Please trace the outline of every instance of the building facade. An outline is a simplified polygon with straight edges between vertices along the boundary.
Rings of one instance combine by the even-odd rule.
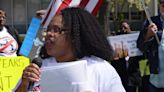
[[[46,9],[51,0],[0,0],[0,9],[5,10],[7,14],[7,24],[11,26],[13,26],[18,30],[20,34],[25,34],[28,28],[30,22],[32,18],[32,17],[36,16],[36,11],[42,9]]]
[[[36,15],[36,11],[42,9],[46,9],[51,0],[0,0],[0,9],[2,9],[6,11],[7,13],[7,24],[11,26],[13,26],[18,30],[20,34],[25,34],[28,28],[30,22],[33,16],[34,17]],[[122,7],[120,7],[119,2],[118,4],[119,0],[113,0],[115,1],[107,0],[111,5],[110,4],[109,19],[109,23],[110,27],[109,27],[111,31],[112,31],[116,30],[115,23],[117,26],[117,22],[114,19],[114,17],[119,17],[121,13],[123,15],[125,19],[128,19],[134,29],[135,30],[139,30],[140,27],[141,29],[141,26],[146,17],[145,16],[144,11],[138,11],[135,6],[136,5],[130,5],[127,0],[122,0],[126,2],[124,2],[124,6]],[[157,0],[151,0],[151,1],[149,5],[150,10],[154,11],[149,13],[152,15],[151,16],[156,14],[157,10]],[[116,2],[116,4],[117,5],[112,8],[112,2]]]

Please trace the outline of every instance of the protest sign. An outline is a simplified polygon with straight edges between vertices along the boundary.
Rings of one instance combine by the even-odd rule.
[[[41,41],[42,37],[42,31],[38,29],[40,29],[40,24],[41,20],[35,17],[33,17],[27,32],[24,40],[19,52],[19,54],[23,55],[32,59],[34,58],[37,52],[40,53],[37,51],[39,46],[38,42],[42,44],[42,39]]]
[[[22,74],[23,69],[29,64],[29,59],[22,56],[17,56],[19,57],[0,57],[0,92],[11,92],[11,91],[15,86],[20,78]]]
[[[138,49],[136,45],[137,45],[136,43],[139,33],[140,32],[135,32],[137,33],[127,34],[115,36],[110,36],[107,38],[109,42],[112,46],[115,52],[115,57],[113,58],[120,58],[128,56],[130,57],[142,55],[141,51]]]

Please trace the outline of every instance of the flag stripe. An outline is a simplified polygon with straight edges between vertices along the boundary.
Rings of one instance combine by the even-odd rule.
[[[64,0],[60,6],[55,14],[55,15],[60,13],[60,11],[67,7],[68,7],[72,0]]]
[[[87,10],[90,12],[92,12],[98,1],[99,0],[90,0],[87,4],[85,8]]]
[[[50,4],[44,17],[42,20],[41,24],[42,24],[43,27],[46,22],[46,20],[47,20],[50,13],[54,4],[54,0],[52,0],[50,3]],[[56,1],[57,0],[55,0],[55,1]]]
[[[42,26],[43,28],[47,28],[47,27],[54,15],[58,14],[59,12],[60,14],[60,11],[67,7],[77,7],[75,6],[85,8],[86,10],[90,12],[94,15],[96,15],[98,11],[98,10],[102,4],[103,2],[103,0],[51,0],[51,1],[50,3],[47,11],[46,14],[42,20]]]
[[[57,10],[60,6],[62,4],[62,0],[54,0],[57,2],[55,2],[51,11],[49,15],[47,21],[46,19],[46,23],[43,25],[43,28],[47,28],[47,27],[49,24],[54,15],[56,14]]]
[[[75,7],[79,6],[79,5],[82,0],[72,0],[72,1],[69,5],[69,7]]]
[[[94,8],[92,12],[92,14],[96,16],[97,13],[100,8],[101,4],[102,6],[103,0],[99,0],[97,4]]]
[[[85,7],[89,1],[90,0],[82,0],[79,5],[81,7],[85,8]]]

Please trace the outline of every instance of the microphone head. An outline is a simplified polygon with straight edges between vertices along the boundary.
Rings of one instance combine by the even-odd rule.
[[[42,59],[40,58],[34,58],[32,61],[32,63],[34,63],[40,67],[42,66]]]

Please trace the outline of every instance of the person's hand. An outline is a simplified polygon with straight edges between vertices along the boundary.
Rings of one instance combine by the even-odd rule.
[[[125,29],[127,33],[130,33],[132,31],[130,30],[132,29],[128,28],[126,29]]]
[[[151,23],[148,27],[147,34],[146,32],[145,40],[147,40],[154,36],[157,30],[157,26],[153,23]]]
[[[40,80],[40,72],[41,74],[40,69],[41,68],[37,67],[39,66],[33,63],[32,63],[24,69],[22,77],[22,80],[28,82],[36,82]]]
[[[40,75],[41,73],[39,68],[38,65],[37,65],[33,63],[30,64],[30,65],[26,67],[23,71],[22,77],[22,81],[18,88],[17,88],[15,92],[27,92],[28,90],[28,89],[30,82],[36,82],[40,80]]]

